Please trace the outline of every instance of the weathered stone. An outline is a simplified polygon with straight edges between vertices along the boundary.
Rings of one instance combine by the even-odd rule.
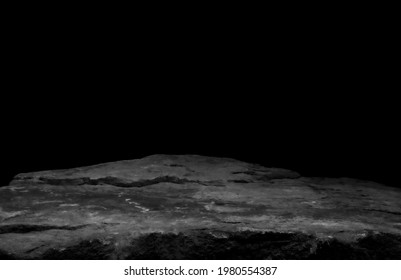
[[[401,259],[401,189],[386,186],[376,183],[346,178],[305,178],[292,171],[276,168],[268,168],[231,159],[188,155],[154,155],[142,159],[122,161],[78,168],[18,174],[8,186],[0,187],[0,259],[337,259]]]

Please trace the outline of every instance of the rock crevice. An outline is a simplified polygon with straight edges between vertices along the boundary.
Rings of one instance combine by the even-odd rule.
[[[83,228],[87,226],[88,225],[70,226],[60,226],[50,225],[40,224],[42,225],[34,224],[11,224],[7,225],[0,225],[0,234],[14,233],[23,234],[21,233],[38,232],[52,230],[75,230]]]
[[[39,181],[44,184],[55,185],[53,186],[62,185],[64,186],[69,185],[109,185],[118,187],[129,188],[139,188],[157,184],[161,183],[184,184],[191,183],[203,185],[217,185],[220,183],[217,181],[210,181],[190,180],[185,178],[181,178],[174,176],[162,176],[151,179],[145,179],[134,181],[130,181],[123,179],[111,176],[107,176],[102,178],[94,179],[88,177],[74,178],[56,178],[40,177]]]

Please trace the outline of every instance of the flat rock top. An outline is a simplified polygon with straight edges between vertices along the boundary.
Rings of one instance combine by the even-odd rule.
[[[401,235],[401,190],[375,183],[346,178],[333,179],[327,178],[306,178],[293,171],[276,168],[270,168],[226,158],[216,158],[192,155],[154,155],[142,159],[121,161],[78,168],[18,174],[8,186],[0,187],[0,256],[10,254],[19,258],[39,258],[51,249],[61,251],[87,240],[102,240],[103,244],[114,244],[113,254],[106,258],[125,258],[121,252],[136,238],[153,233],[177,233],[188,234],[195,231],[207,231],[215,236],[219,233],[254,232],[299,233],[311,235],[321,240],[334,238],[346,242],[352,242],[372,232]]]

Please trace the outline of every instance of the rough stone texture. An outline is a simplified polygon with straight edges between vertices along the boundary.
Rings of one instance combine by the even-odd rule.
[[[26,173],[17,175],[9,186],[0,187],[0,259],[401,259],[401,190],[375,183],[346,178],[333,179],[300,177],[296,172],[246,163],[231,159],[188,155],[154,155],[142,159],[122,161],[72,169]]]

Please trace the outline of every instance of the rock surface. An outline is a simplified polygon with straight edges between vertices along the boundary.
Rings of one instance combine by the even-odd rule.
[[[154,155],[142,159],[121,161],[71,169],[18,174],[8,186],[0,187],[0,259],[401,259],[401,190],[375,183],[346,178],[333,179],[301,177],[298,173],[284,169],[270,168],[226,158],[216,158],[192,155]]]

